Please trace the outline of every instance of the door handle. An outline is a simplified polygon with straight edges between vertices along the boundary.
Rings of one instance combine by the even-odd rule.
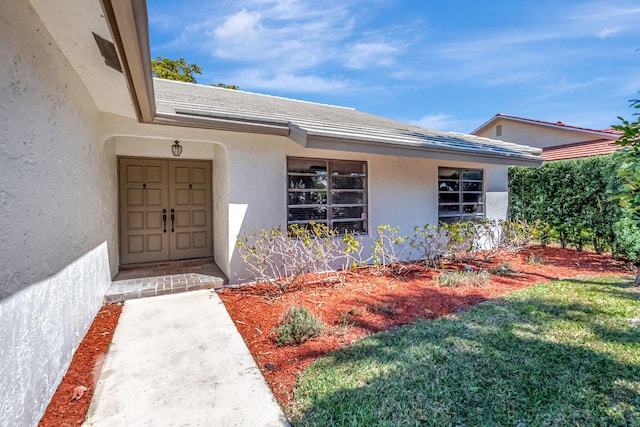
[[[167,216],[166,214],[167,210],[165,209],[162,210],[163,214],[162,216],[163,222],[163,232],[165,233],[167,232],[166,228],[166,224]]]
[[[171,232],[174,232],[174,227],[175,213],[174,215],[175,210],[173,209],[170,210],[171,214],[170,216],[171,222]]]

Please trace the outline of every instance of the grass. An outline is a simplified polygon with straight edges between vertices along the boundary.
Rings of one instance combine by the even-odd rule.
[[[598,277],[554,282],[526,289],[480,305],[461,315],[419,322],[392,332],[379,333],[319,360],[303,373],[299,379],[294,401],[288,410],[294,425],[325,426],[469,425],[510,426],[572,426],[577,425],[640,426],[640,290],[631,286],[629,278],[606,278]]]
[[[446,287],[460,287],[464,286],[475,287],[481,287],[486,285],[490,279],[490,273],[484,270],[476,271],[471,270],[469,271],[463,270],[465,271],[443,271],[436,279],[436,283],[441,286]]]

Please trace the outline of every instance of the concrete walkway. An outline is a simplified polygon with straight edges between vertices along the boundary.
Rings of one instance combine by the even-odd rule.
[[[85,426],[285,426],[289,425],[274,397],[218,296],[210,289],[192,292],[126,301],[99,379]]]

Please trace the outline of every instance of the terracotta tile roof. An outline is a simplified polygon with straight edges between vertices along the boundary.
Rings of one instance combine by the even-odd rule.
[[[548,147],[543,149],[542,156],[546,161],[563,160],[587,157],[597,155],[603,155],[610,154],[624,147],[618,146],[612,143],[616,140],[608,139],[596,139],[598,140],[587,141]]]

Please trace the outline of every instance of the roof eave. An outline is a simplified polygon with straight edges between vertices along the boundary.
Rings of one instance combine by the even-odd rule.
[[[153,87],[148,30],[147,6],[145,0],[118,1],[114,0],[101,0],[102,5],[129,89],[132,101],[138,120],[144,123],[151,123],[156,116],[154,91]]]
[[[372,141],[357,139],[349,139],[311,135],[307,134],[304,143],[297,141],[300,145],[309,148],[367,153],[371,154],[390,155],[407,157],[426,158],[453,161],[476,162],[513,166],[539,167],[545,159],[539,156],[520,154],[509,155],[489,153],[485,151],[462,149],[435,148],[431,146],[400,144],[389,142]]]

